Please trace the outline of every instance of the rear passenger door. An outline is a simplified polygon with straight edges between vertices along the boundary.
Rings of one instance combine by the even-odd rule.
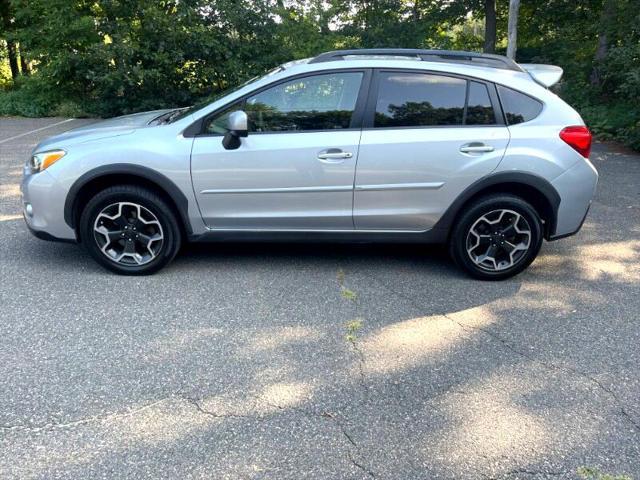
[[[356,171],[354,198],[354,222],[356,229],[424,231],[431,228],[460,193],[473,182],[494,170],[503,156],[509,140],[509,133],[503,119],[494,85],[487,82],[437,72],[394,70],[380,70],[375,73],[368,100]]]

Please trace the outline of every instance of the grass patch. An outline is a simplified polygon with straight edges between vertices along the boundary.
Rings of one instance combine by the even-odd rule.
[[[576,471],[579,477],[585,480],[632,480],[630,476],[625,475],[611,474],[601,472],[599,469],[590,467],[581,467]]]
[[[345,339],[354,345],[357,339],[357,335],[358,331],[362,328],[363,324],[363,319],[355,319],[350,321],[346,325],[346,332]]]
[[[347,300],[356,302],[357,298],[357,294],[353,291],[347,288],[343,287],[342,286],[341,295],[341,296]]]
[[[339,269],[336,276],[337,281],[340,287],[342,297],[347,300],[355,302],[357,299],[357,293],[349,289],[344,286],[345,278],[345,273],[343,269]]]

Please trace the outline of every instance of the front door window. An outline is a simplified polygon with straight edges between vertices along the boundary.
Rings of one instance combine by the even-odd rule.
[[[246,99],[245,109],[250,121],[250,132],[285,132],[331,130],[345,129],[350,127],[363,75],[361,72],[339,72],[305,77],[280,84]]]

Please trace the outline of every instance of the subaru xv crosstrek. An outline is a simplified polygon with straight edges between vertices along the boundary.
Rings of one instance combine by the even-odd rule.
[[[52,137],[37,145],[25,167],[22,188],[25,221],[38,238],[80,242],[100,265],[120,274],[150,274],[170,263],[183,243],[216,240],[271,240],[446,243],[455,262],[476,279],[503,279],[521,272],[536,258],[543,240],[556,240],[579,231],[594,195],[598,174],[589,160],[592,136],[578,113],[548,89],[561,78],[562,68],[545,65],[521,65],[503,56],[453,51],[400,49],[336,50],[308,59],[291,62],[199,106],[135,114],[106,120]]]

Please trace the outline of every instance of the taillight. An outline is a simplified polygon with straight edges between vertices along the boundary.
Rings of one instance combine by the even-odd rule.
[[[563,129],[559,134],[560,138],[584,157],[589,158],[592,140],[592,135],[586,126],[570,126]]]

